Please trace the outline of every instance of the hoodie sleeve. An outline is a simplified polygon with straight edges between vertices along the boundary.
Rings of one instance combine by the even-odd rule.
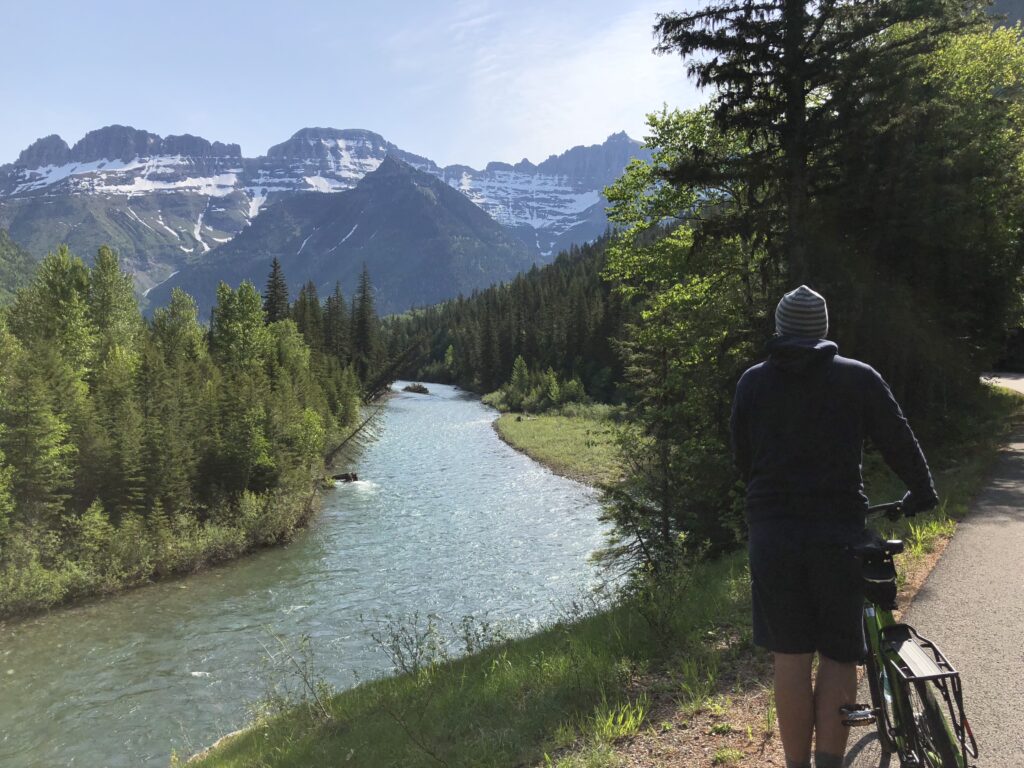
[[[889,386],[876,371],[870,368],[870,375],[866,400],[866,430],[873,443],[878,447],[886,463],[906,485],[919,508],[930,509],[937,504],[938,498],[926,459],[912,430]]]
[[[743,375],[737,385],[733,402],[730,424],[731,444],[734,462],[745,482],[749,479],[751,455],[748,421],[749,416],[747,402],[747,377]]]

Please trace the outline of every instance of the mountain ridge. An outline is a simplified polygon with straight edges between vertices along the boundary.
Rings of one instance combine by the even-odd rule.
[[[294,292],[309,280],[326,295],[338,280],[347,289],[354,287],[364,263],[370,269],[381,313],[400,312],[412,306],[432,303],[512,277],[535,263],[527,248],[477,206],[441,180],[389,156],[352,189],[331,196],[310,192],[284,199],[270,208],[230,243],[215,250],[207,261],[185,268],[151,291],[153,305],[165,304],[174,288],[182,288],[196,299],[203,317],[213,303],[219,279],[234,285],[246,279],[261,287],[273,258],[278,258]]]

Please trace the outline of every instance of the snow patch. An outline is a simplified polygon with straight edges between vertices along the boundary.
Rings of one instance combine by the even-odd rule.
[[[359,226],[357,222],[344,238],[337,243],[337,244],[327,251],[327,253],[333,253],[338,247],[349,239]]]
[[[96,173],[101,170],[108,171],[124,171],[135,170],[146,165],[137,158],[131,161],[109,160],[103,159],[85,163],[74,162],[58,166],[49,165],[34,169],[26,169],[21,172],[24,182],[14,189],[13,195],[45,188],[72,176]]]
[[[320,227],[315,227],[310,233],[303,241],[300,246],[300,247],[296,253],[296,257],[301,253],[305,246],[308,241],[317,230]]]
[[[130,206],[126,206],[126,210],[130,216],[141,224],[148,229],[155,232],[151,226],[147,223],[140,217],[138,215]]]
[[[173,272],[166,278],[162,281],[147,289],[143,293],[143,297],[148,296],[149,292],[163,284],[178,274],[180,270],[178,270]]]
[[[234,192],[239,181],[236,173],[226,173],[208,177],[188,177],[175,181],[160,181],[145,177],[134,177],[130,184],[95,184],[94,191],[102,193],[134,195],[144,193],[175,191],[186,191],[213,197],[224,197]]]
[[[353,226],[353,227],[345,237],[340,241],[339,245],[342,244],[350,238],[354,233],[358,227],[358,223]]]
[[[162,212],[158,212],[157,223],[170,233],[176,239],[180,240],[180,234],[175,230],[170,228],[164,221],[162,217]]]
[[[201,234],[202,223],[207,209],[209,206],[209,199],[203,210],[199,215],[198,219],[193,231],[193,235],[202,248],[204,253],[210,251],[210,247],[203,241]]]
[[[315,176],[305,176],[304,181],[315,191],[323,193],[329,193],[343,191],[351,188],[352,185],[338,180],[317,175]]]
[[[250,201],[247,215],[250,221],[256,217],[267,198],[267,191],[265,188],[259,193],[251,189],[248,191],[250,195]]]

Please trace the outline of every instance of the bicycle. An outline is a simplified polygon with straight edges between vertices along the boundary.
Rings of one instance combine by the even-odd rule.
[[[868,541],[846,548],[862,563],[865,597],[863,620],[867,649],[865,664],[872,705],[848,705],[840,709],[844,725],[876,725],[881,749],[886,754],[897,753],[902,768],[970,768],[968,759],[978,757],[978,746],[964,711],[960,675],[935,644],[923,637],[910,625],[896,621],[892,613],[896,609],[897,575],[893,557],[904,551],[902,540],[884,540],[874,533]],[[894,521],[903,514],[901,501],[869,507],[869,519],[885,516]]]

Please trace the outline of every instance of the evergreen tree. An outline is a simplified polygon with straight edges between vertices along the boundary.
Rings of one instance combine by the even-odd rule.
[[[102,245],[99,249],[88,279],[88,301],[90,316],[98,336],[97,358],[101,362],[106,359],[112,347],[119,346],[123,352],[137,352],[144,326],[135,296],[131,277],[120,269],[117,255],[108,247]]]
[[[266,288],[263,298],[263,305],[267,323],[272,323],[289,317],[289,294],[285,278],[279,260],[275,256],[272,261],[271,271],[268,277]]]
[[[816,231],[810,198],[845,169],[831,165],[827,157],[839,139],[857,122],[885,129],[874,108],[880,97],[897,90],[918,71],[922,55],[935,49],[950,30],[984,26],[983,0],[951,3],[946,0],[888,0],[867,3],[862,0],[712,0],[697,12],[660,15],[656,28],[660,52],[674,52],[687,59],[689,71],[701,88],[713,88],[712,106],[715,121],[721,133],[744,135],[751,151],[710,164],[695,156],[671,169],[667,176],[676,183],[689,184],[740,179],[756,188],[761,200],[754,226],[764,238],[771,254],[784,265],[793,285],[823,277],[828,271],[815,261],[822,252],[811,235]]]
[[[357,373],[361,381],[365,383],[369,380],[378,363],[379,347],[378,321],[375,310],[373,291],[368,269],[364,263],[358,288],[352,304],[352,353]]]
[[[45,528],[57,529],[71,492],[76,447],[68,441],[70,426],[54,410],[50,404],[49,382],[43,378],[35,360],[26,355],[20,355],[16,363],[10,393],[0,405],[0,423],[5,425],[0,437],[0,447],[12,469],[11,485],[20,520],[29,524],[42,524]]]
[[[172,293],[168,306],[155,309],[152,326],[153,339],[169,366],[188,360],[198,360],[203,357],[206,351],[205,333],[199,321],[197,304],[191,296],[176,288]]]
[[[230,368],[243,368],[258,365],[266,354],[270,337],[266,327],[261,298],[252,284],[245,280],[235,292],[224,281],[219,284],[217,291],[217,302],[211,313],[210,338],[210,351],[217,363]]]
[[[80,378],[84,378],[94,365],[99,334],[91,315],[89,304],[89,271],[81,260],[70,253],[66,246],[60,246],[57,251],[44,258],[31,285],[18,293],[15,303],[10,309],[9,320],[11,329],[23,344],[52,347]]]
[[[315,284],[310,280],[300,290],[296,301],[292,307],[291,315],[308,345],[314,350],[321,351],[324,346],[324,322],[323,311]]]
[[[141,512],[145,493],[145,482],[143,463],[143,418],[137,396],[136,379],[139,362],[137,352],[130,352],[118,345],[112,346],[97,375],[96,392],[100,421],[106,434],[110,453],[101,470],[104,478],[102,497],[106,509],[111,511],[115,519],[127,514]],[[158,473],[162,468],[153,467]]]
[[[342,361],[347,361],[350,356],[350,335],[348,311],[341,289],[340,282],[336,282],[334,292],[326,299],[324,313],[324,351]]]

